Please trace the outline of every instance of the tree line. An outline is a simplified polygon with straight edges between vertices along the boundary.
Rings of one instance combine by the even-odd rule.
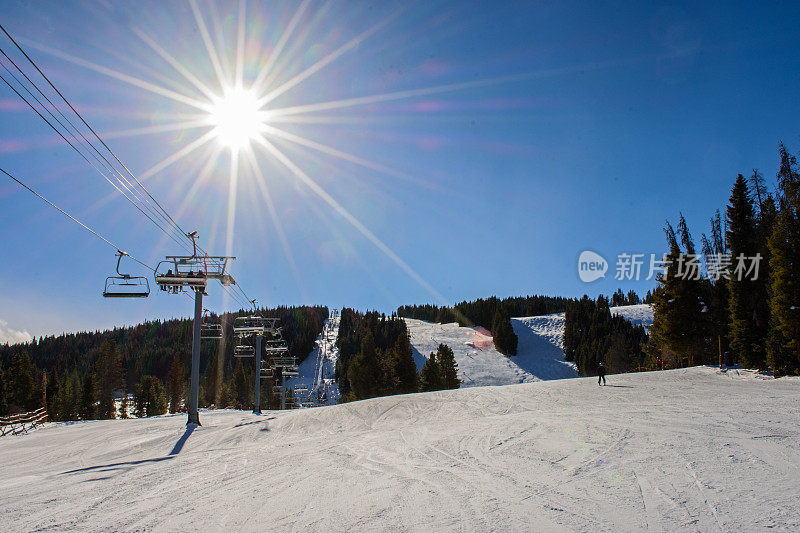
[[[460,387],[457,375],[457,367],[452,350],[441,344],[436,353],[432,353],[420,373],[415,362],[405,321],[396,316],[387,316],[374,311],[364,313],[348,308],[342,310],[337,341],[339,353],[335,372],[343,402],[366,399],[374,397]]]
[[[685,265],[680,258],[699,252],[682,213],[675,228],[667,221],[664,228],[668,247],[666,275],[661,279],[654,293],[655,316],[649,350],[652,357],[660,357],[674,365],[685,364],[691,365],[717,362],[720,355],[728,363],[739,363],[748,368],[771,369],[776,376],[800,373],[800,177],[796,157],[781,143],[779,147],[779,166],[773,191],[758,170],[753,170],[747,178],[740,173],[734,181],[723,218],[718,210],[711,219],[709,234],[701,234],[701,250],[705,259],[706,276],[698,278],[685,276]],[[757,258],[757,276],[753,275],[751,260],[745,276],[736,275],[740,265],[739,258]],[[720,275],[720,266],[728,266],[728,275]]]
[[[43,395],[47,398],[48,415],[51,420],[70,420],[114,417],[127,415],[148,416],[181,410],[185,397],[191,352],[192,321],[188,319],[153,320],[133,326],[95,332],[83,332],[41,337],[28,343],[0,346],[0,414],[33,410],[41,406]],[[220,316],[212,315],[209,320],[219,320],[223,329],[223,340],[204,340],[201,344],[201,370],[200,406],[247,407],[252,405],[253,364],[243,364],[241,359],[233,357],[234,344],[233,325],[235,317],[250,315],[253,311],[241,311]],[[256,310],[259,316],[280,318],[290,353],[301,361],[310,353],[328,315],[328,309],[319,305]],[[274,398],[266,397],[264,405],[275,404]],[[121,398],[119,412],[114,398]],[[272,390],[270,382],[262,390]],[[128,393],[133,396],[128,406]],[[46,372],[46,385],[42,379]]]
[[[568,302],[565,314],[565,326],[563,344],[566,360],[575,362],[581,376],[594,375],[601,361],[609,372],[621,373],[639,369],[646,363],[645,348],[649,337],[643,326],[633,324],[620,315],[612,315],[608,298],[600,294],[595,301],[584,295],[581,299]],[[639,300],[629,296],[621,305],[635,305],[626,302]]]

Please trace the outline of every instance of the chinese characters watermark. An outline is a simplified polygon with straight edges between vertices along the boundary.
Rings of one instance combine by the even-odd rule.
[[[671,274],[674,278],[686,280],[700,280],[704,278],[716,282],[722,279],[740,281],[747,280],[758,281],[762,256],[758,253],[753,256],[722,254],[689,254],[681,253],[676,256],[638,253],[623,252],[617,255],[614,279],[621,281],[658,280],[664,280]],[[581,280],[588,283],[604,277],[609,263],[600,255],[591,251],[583,251],[579,257],[578,272]]]

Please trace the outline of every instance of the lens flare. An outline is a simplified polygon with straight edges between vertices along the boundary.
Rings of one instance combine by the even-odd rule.
[[[251,141],[259,137],[266,115],[260,108],[257,97],[254,91],[240,87],[234,87],[225,90],[222,96],[214,99],[208,109],[208,115],[209,122],[214,128],[214,135],[221,144],[232,149],[240,149],[247,148]]]

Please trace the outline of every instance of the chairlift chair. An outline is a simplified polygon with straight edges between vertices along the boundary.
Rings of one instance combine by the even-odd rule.
[[[186,287],[204,291],[207,283],[207,276],[199,264],[196,271],[191,266],[187,267],[175,259],[170,259],[159,263],[156,268],[154,277],[156,282],[162,291],[166,291],[176,293],[184,291]]]
[[[207,309],[205,309],[202,319],[201,326],[201,339],[223,339],[223,334],[222,325],[218,322],[213,321]]]
[[[272,357],[272,365],[276,367],[292,366],[296,365],[296,358],[292,357]]]
[[[234,347],[234,357],[255,357],[255,347],[251,345],[238,345]]]
[[[120,272],[120,264],[122,257],[129,254],[118,250],[117,254],[118,258],[116,270],[118,276],[110,276],[106,279],[103,296],[107,298],[145,298],[149,296],[150,292],[149,281],[144,277],[135,277]]]
[[[265,323],[266,319],[259,316],[246,316],[244,317],[237,317],[234,322],[234,333],[238,336],[242,337],[251,335],[252,334],[263,334],[266,328]]]

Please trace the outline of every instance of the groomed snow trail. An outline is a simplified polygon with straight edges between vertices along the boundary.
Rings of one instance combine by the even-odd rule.
[[[565,361],[563,348],[564,320],[564,313],[522,318],[512,318],[511,321],[514,331],[518,338],[518,344],[517,355],[511,358],[517,365],[533,376],[540,380],[564,379],[578,377],[579,373],[575,363]]]
[[[408,327],[415,359],[420,369],[430,353],[436,351],[441,342],[453,349],[463,387],[516,384],[544,380],[578,377],[577,367],[573,363],[565,362],[563,349],[564,313],[511,319],[512,326],[518,338],[517,356],[508,357],[497,351],[493,344],[482,350],[471,345],[475,329],[467,327],[459,327],[456,323],[438,324],[412,319],[405,319]]]
[[[430,354],[436,352],[440,343],[444,343],[452,349],[459,368],[458,374],[462,382],[462,387],[515,384],[536,381],[535,377],[513,362],[513,358],[509,358],[497,351],[493,344],[484,349],[478,349],[469,344],[472,340],[475,330],[468,327],[459,327],[458,323],[438,324],[412,319],[405,319],[409,332],[414,358],[420,370]]]
[[[654,313],[652,305],[648,304],[641,304],[637,305],[611,307],[610,310],[613,315],[619,315],[636,325],[641,325],[645,327],[645,329],[649,330],[653,323]]]
[[[203,425],[190,434],[184,433],[185,414],[137,420],[53,424],[22,437],[0,438],[1,530],[225,530],[336,531],[367,530],[632,531],[636,530],[707,531],[800,530],[800,382],[796,379],[764,380],[745,373],[725,375],[710,367],[610,376],[608,387],[599,387],[592,378],[548,381],[500,387],[483,387],[382,398],[323,408],[255,415],[234,411],[202,411]]]
[[[317,338],[314,349],[300,364],[298,370],[298,377],[287,379],[287,385],[291,387],[298,386],[306,386],[311,390],[316,382],[319,369],[319,358],[323,356],[322,367],[322,379],[325,392],[327,405],[335,405],[338,401],[340,396],[338,384],[334,378],[335,367],[338,356],[338,347],[336,346],[340,317],[325,319],[322,333]]]

